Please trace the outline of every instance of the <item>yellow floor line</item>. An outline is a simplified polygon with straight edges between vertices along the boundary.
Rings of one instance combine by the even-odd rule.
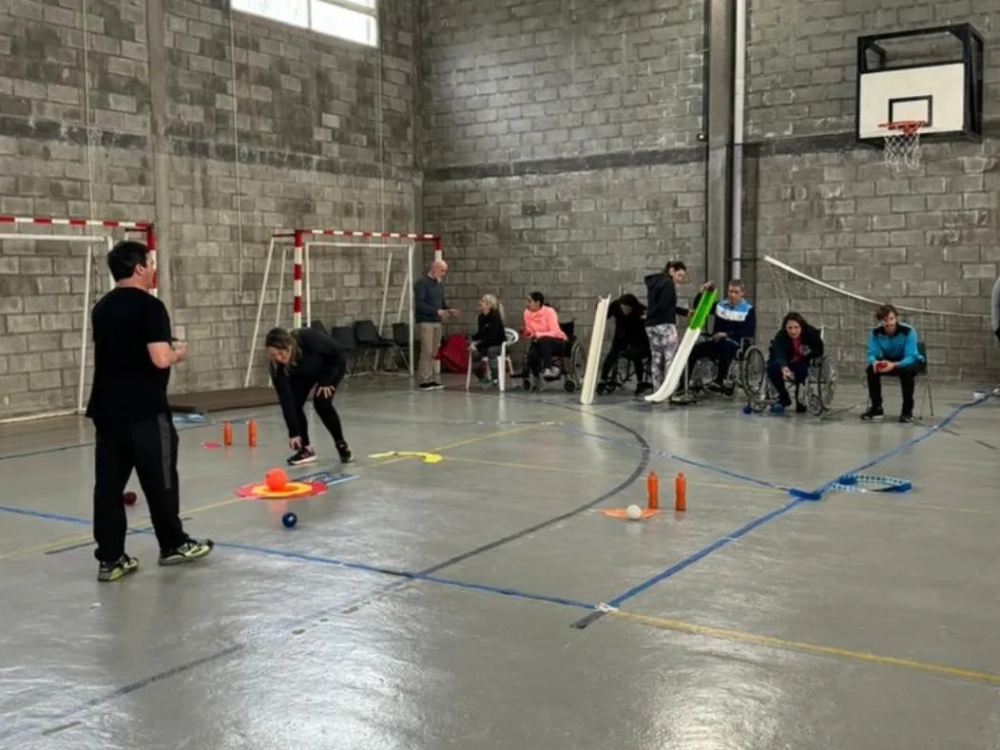
[[[696,624],[688,622],[657,617],[618,610],[609,612],[610,617],[663,630],[699,635],[706,637],[816,655],[901,668],[948,677],[1000,685],[1000,674],[935,664],[916,660],[881,655],[831,646],[821,645]]]

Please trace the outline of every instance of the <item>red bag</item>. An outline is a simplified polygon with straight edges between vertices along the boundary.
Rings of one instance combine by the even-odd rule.
[[[441,361],[443,369],[453,373],[465,373],[468,367],[469,359],[468,343],[466,337],[460,334],[454,334],[446,338],[438,353],[437,358]]]

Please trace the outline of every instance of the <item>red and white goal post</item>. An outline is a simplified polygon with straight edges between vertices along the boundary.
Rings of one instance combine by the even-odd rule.
[[[395,264],[394,254],[405,253],[405,278],[400,286],[396,314],[396,322],[402,322],[405,311],[409,332],[409,374],[414,375],[413,349],[415,327],[413,289],[415,278],[415,249],[418,244],[430,243],[433,247],[435,261],[443,258],[442,241],[440,235],[408,232],[387,232],[323,229],[296,229],[273,232],[269,244],[261,285],[244,386],[249,387],[260,335],[264,307],[268,292],[268,282],[274,262],[275,248],[280,245],[281,257],[277,272],[279,276],[275,309],[275,326],[281,325],[284,284],[289,247],[292,251],[292,284],[291,325],[295,329],[303,327],[303,312],[307,321],[312,322],[312,305],[314,293],[310,262],[312,248],[334,248],[342,252],[351,249],[367,251],[385,251],[385,264],[382,270],[381,297],[376,323],[379,333],[383,335],[388,309],[391,281]]]
[[[24,421],[85,412],[87,355],[90,343],[89,338],[90,313],[95,296],[101,292],[94,284],[94,269],[95,245],[103,250],[102,261],[116,242],[115,233],[139,234],[150,251],[150,262],[154,269],[152,295],[157,296],[155,268],[156,256],[156,232],[153,222],[71,218],[27,217],[0,215],[0,243],[6,241],[64,243],[89,245],[85,256],[83,300],[80,312],[81,341],[79,350],[78,377],[75,408],[59,410],[9,418],[0,421],[7,422]],[[114,287],[115,282],[108,271],[109,285],[107,291]]]

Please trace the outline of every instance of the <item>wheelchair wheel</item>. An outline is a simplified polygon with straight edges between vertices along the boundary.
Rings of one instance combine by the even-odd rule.
[[[718,368],[717,363],[708,358],[704,358],[697,361],[691,370],[690,379],[690,387],[692,391],[706,391],[708,385],[714,382],[717,375]]]
[[[564,380],[563,387],[565,392],[569,393],[573,393],[576,389],[576,383],[571,379],[568,378]]]
[[[766,374],[766,358],[762,350],[755,346],[747,350],[743,365],[743,376],[741,384],[747,399],[747,404],[753,413],[759,413],[765,410],[774,400],[774,395]]]
[[[808,406],[810,413],[816,416],[820,416],[831,408],[836,390],[836,370],[833,362],[825,357],[819,357],[811,364],[808,387],[809,391]]]

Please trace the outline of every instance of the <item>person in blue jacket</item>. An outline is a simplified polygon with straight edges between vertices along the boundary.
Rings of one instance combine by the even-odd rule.
[[[714,322],[710,337],[696,344],[689,357],[688,372],[692,371],[698,360],[707,358],[716,362],[717,368],[715,382],[709,385],[710,389],[721,390],[732,361],[736,356],[743,342],[752,340],[756,334],[756,314],[754,306],[744,298],[745,288],[744,283],[739,279],[732,279],[727,286],[727,296],[717,302],[713,310]],[[695,297],[692,307],[697,307],[701,294]]]
[[[863,421],[881,420],[884,416],[880,378],[888,376],[899,377],[902,393],[902,411],[899,421],[903,423],[913,422],[915,382],[918,367],[924,360],[918,349],[918,336],[914,327],[898,322],[898,310],[889,303],[878,308],[875,317],[879,324],[869,332],[866,376],[870,402],[870,408],[860,416]]]

